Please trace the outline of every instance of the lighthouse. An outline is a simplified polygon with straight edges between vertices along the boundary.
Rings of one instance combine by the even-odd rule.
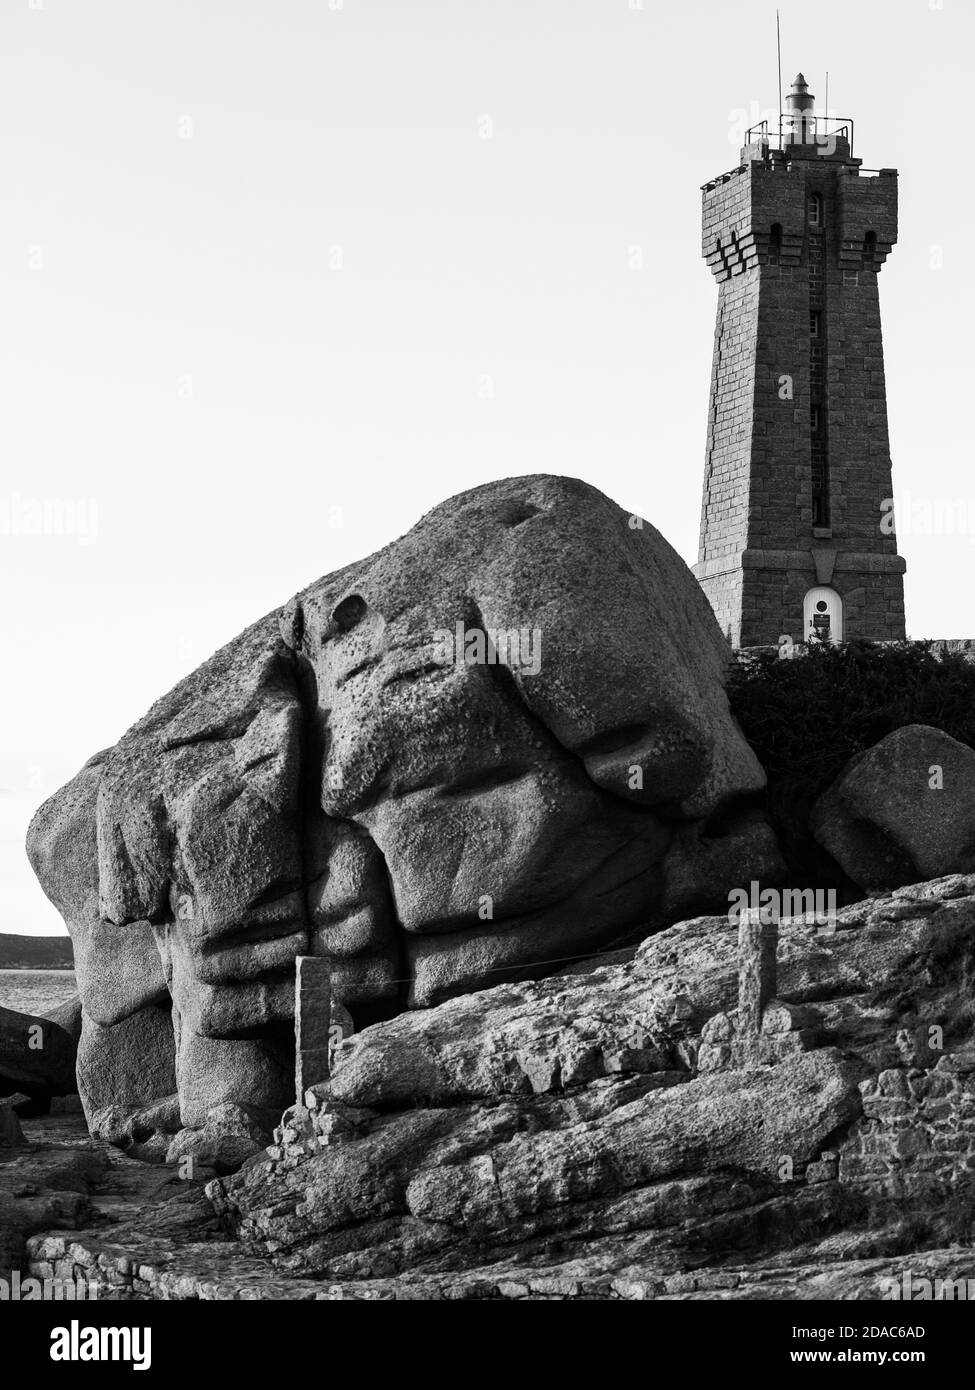
[[[868,171],[854,155],[854,121],[816,116],[814,96],[800,72],[774,129],[766,121],[747,132],[738,166],[703,185],[702,252],[718,284],[698,562],[694,570],[732,647],[795,641],[894,640],[904,638],[903,558],[898,555],[893,523],[892,486],[879,291],[879,274],[897,238],[897,172],[889,167]]]

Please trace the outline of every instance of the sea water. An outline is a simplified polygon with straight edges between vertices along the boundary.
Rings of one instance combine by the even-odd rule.
[[[77,991],[75,972],[71,970],[31,969],[0,970],[0,1006],[23,1013],[43,1015],[69,1000]]]

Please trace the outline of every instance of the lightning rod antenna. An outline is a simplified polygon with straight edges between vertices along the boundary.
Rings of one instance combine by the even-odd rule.
[[[778,68],[778,110],[779,114],[778,118],[779,136],[781,145],[782,125],[782,76],[780,23],[779,10],[777,7],[776,12],[777,46]]]

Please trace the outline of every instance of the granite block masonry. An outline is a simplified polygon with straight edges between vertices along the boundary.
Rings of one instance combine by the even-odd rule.
[[[739,1032],[756,1037],[761,1033],[763,1014],[776,993],[778,928],[776,921],[763,922],[758,914],[743,911],[739,928],[739,997],[738,1022]]]
[[[812,115],[813,98],[801,73],[797,75],[779,133],[760,127],[748,133],[738,167],[703,188],[703,254],[719,284],[698,562],[694,570],[732,647],[793,641],[904,638],[903,558],[898,555],[889,501],[892,491],[878,275],[897,238],[897,173],[889,168],[866,174],[852,154],[852,125]]]
[[[329,1076],[329,1041],[332,1018],[331,977],[331,964],[326,957],[299,956],[296,961],[296,981],[295,1002],[296,1064],[295,1085],[297,1102],[301,1102],[307,1089]]]

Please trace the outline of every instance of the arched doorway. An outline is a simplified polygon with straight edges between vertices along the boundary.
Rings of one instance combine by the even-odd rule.
[[[804,642],[823,642],[835,644],[843,641],[843,610],[842,599],[834,589],[824,586],[818,586],[808,591],[805,597],[803,618]]]

